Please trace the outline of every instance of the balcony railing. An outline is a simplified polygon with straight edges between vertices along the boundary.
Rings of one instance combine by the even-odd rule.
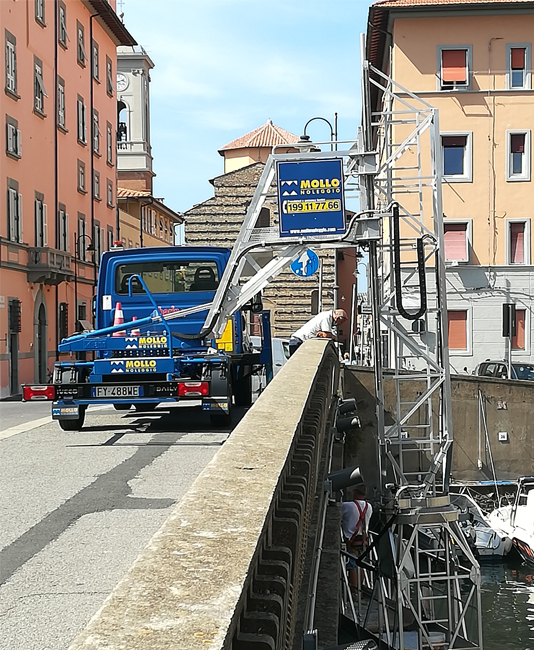
[[[71,253],[47,247],[31,247],[28,251],[28,271],[27,269],[28,282],[56,285],[65,281],[73,281],[74,275],[71,266]]]

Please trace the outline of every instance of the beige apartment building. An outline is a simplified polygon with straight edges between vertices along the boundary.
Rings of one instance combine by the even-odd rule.
[[[534,40],[534,2],[522,0],[503,1],[493,0],[383,0],[370,6],[366,58],[402,86],[439,110],[440,153],[443,176],[442,182],[449,332],[448,337],[451,367],[455,372],[472,371],[482,360],[507,358],[509,340],[502,335],[502,304],[511,303],[516,306],[517,332],[511,341],[513,361],[534,361],[533,342],[533,318],[534,268],[532,264],[532,218],[534,214],[534,195],[532,177],[532,130],[534,126],[534,93],[532,85],[532,44]],[[405,133],[399,124],[394,140],[401,142]]]

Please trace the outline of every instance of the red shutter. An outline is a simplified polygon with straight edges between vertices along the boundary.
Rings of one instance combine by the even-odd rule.
[[[467,350],[467,311],[450,311],[447,313],[448,319],[448,343],[450,349]]]
[[[525,69],[525,48],[511,48],[511,69]]]
[[[524,264],[525,261],[524,256],[524,239],[525,223],[512,223],[510,226],[510,263],[515,264]]]
[[[444,224],[444,231],[445,253],[445,261],[468,261],[467,248],[467,224]]]
[[[525,310],[516,310],[516,336],[512,336],[512,349],[525,349]]]
[[[466,50],[442,50],[442,82],[457,82],[466,83],[467,79]]]

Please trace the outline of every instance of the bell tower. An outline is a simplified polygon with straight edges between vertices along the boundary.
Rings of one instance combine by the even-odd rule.
[[[119,46],[117,50],[117,69],[116,86],[118,121],[117,138],[117,159],[118,185],[124,188],[143,191],[149,191],[152,195],[154,173],[152,169],[152,159],[150,139],[150,70],[155,66],[144,49],[138,46]]]

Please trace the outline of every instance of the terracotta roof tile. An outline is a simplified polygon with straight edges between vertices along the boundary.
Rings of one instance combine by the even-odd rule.
[[[298,142],[299,138],[293,134],[273,124],[272,120],[268,120],[264,125],[240,137],[225,145],[219,149],[219,153],[229,150],[245,148],[254,148],[261,147],[270,148],[275,145],[293,143]]]
[[[402,7],[430,6],[437,5],[459,5],[482,4],[506,4],[525,3],[532,2],[532,0],[503,0],[378,0],[371,5],[377,8],[385,7],[389,8]]]
[[[118,198],[139,197],[151,196],[150,191],[134,190],[131,189],[118,187],[117,190],[117,194]]]

